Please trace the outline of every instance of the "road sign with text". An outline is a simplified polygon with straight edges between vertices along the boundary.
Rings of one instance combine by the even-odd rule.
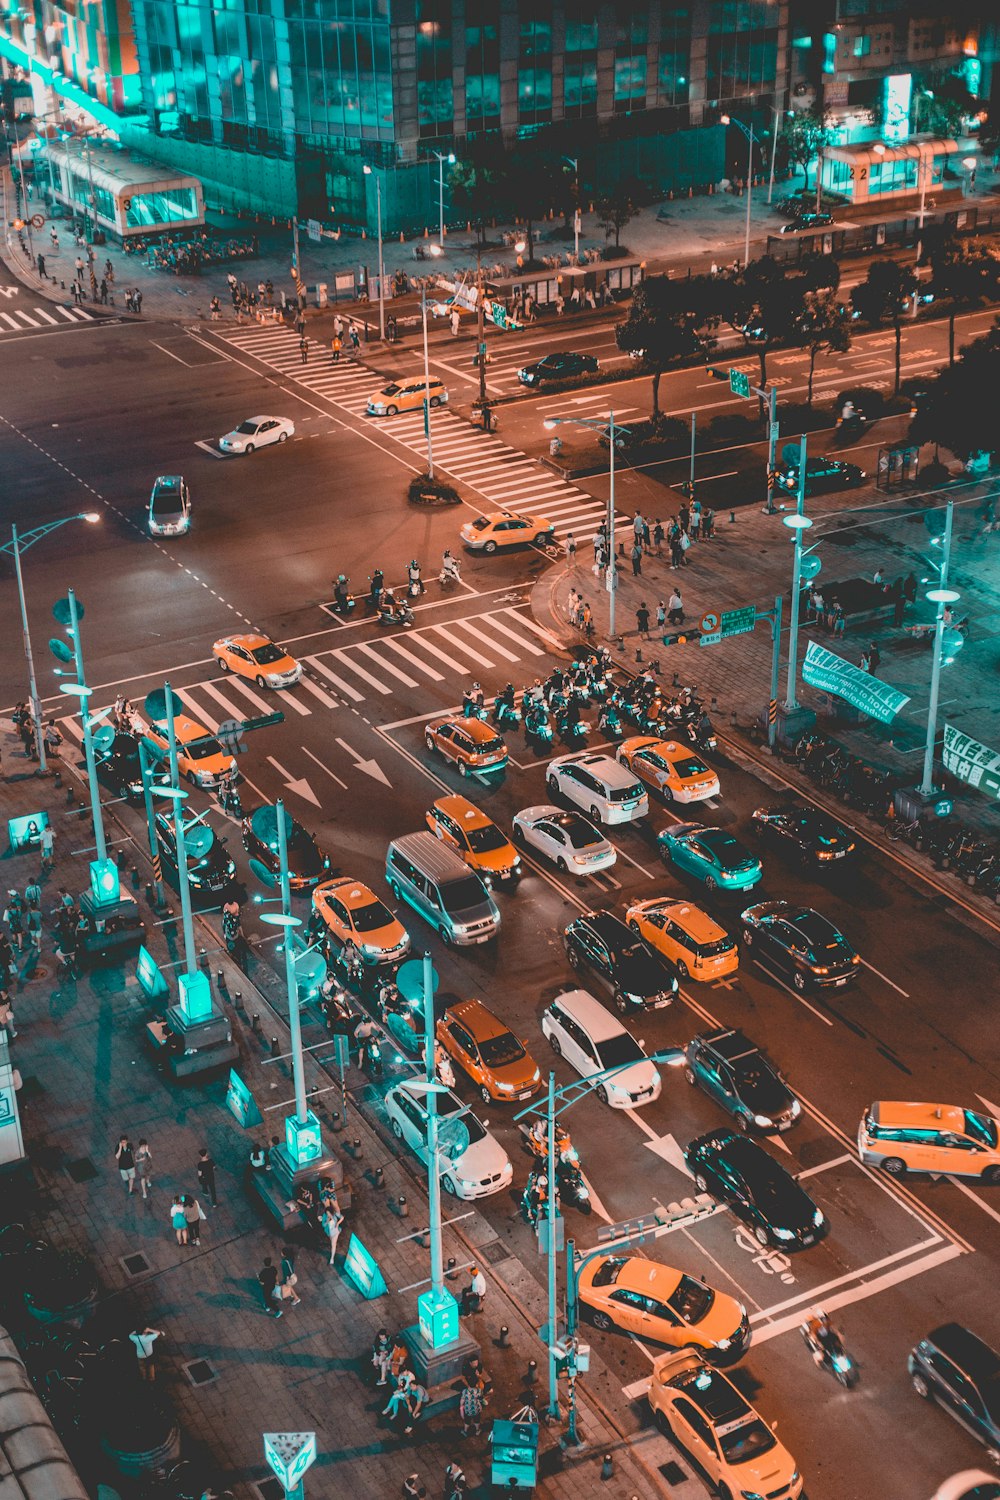
[[[756,621],[756,609],[754,605],[722,612],[719,630],[723,638],[750,632],[754,629]]]
[[[732,394],[748,399],[750,395],[750,378],[748,373],[731,367],[729,374],[729,381]]]

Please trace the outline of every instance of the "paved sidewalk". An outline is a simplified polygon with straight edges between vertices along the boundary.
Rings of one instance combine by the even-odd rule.
[[[201,1447],[223,1483],[243,1496],[268,1475],[262,1458],[261,1431],[317,1429],[319,1458],[307,1481],[310,1495],[378,1500],[400,1494],[404,1477],[417,1470],[433,1496],[441,1492],[446,1463],[456,1458],[466,1470],[473,1494],[486,1494],[489,1422],[523,1404],[528,1359],[539,1361],[538,1405],[544,1402],[545,1361],[534,1329],[544,1301],[542,1289],[475,1209],[445,1233],[444,1252],[460,1269],[477,1259],[489,1280],[484,1312],[468,1320],[496,1389],[480,1438],[461,1439],[456,1413],[441,1415],[410,1438],[391,1432],[379,1415],[387,1392],[373,1390],[368,1348],[379,1326],[395,1330],[415,1320],[416,1284],[428,1275],[427,1250],[412,1236],[426,1221],[426,1204],[412,1163],[354,1107],[368,1095],[360,1074],[349,1074],[352,1097],[346,1137],[332,1129],[330,1079],[310,1055],[307,1079],[330,1146],[344,1156],[355,1199],[345,1232],[353,1229],[378,1259],[390,1288],[389,1296],[366,1303],[321,1249],[296,1232],[299,1308],[288,1304],[280,1322],[263,1314],[255,1278],[266,1254],[278,1261],[284,1241],[262,1218],[243,1181],[251,1141],[225,1109],[225,1080],[179,1085],[160,1073],[143,1047],[143,1028],[151,1013],[134,977],[134,961],[93,970],[78,980],[58,979],[48,918],[38,968],[13,994],[18,1033],[12,1055],[23,1076],[22,1124],[35,1176],[27,1204],[7,1205],[60,1248],[77,1248],[96,1264],[102,1291],[94,1320],[103,1338],[147,1322],[165,1334],[157,1348],[161,1388],[177,1410],[188,1452]],[[639,1430],[633,1413],[605,1416],[602,1397],[624,1400],[614,1374],[596,1358],[580,1405],[585,1448],[563,1459],[553,1433],[543,1429],[540,1493],[569,1500],[596,1485],[604,1453],[614,1455],[615,1476],[600,1487],[609,1500],[667,1492],[659,1476],[625,1442]],[[239,1068],[266,1115],[259,1139],[276,1133],[291,1091],[286,1062],[269,1060],[271,1036],[288,1052],[283,1018],[218,947],[214,919],[197,926],[215,992],[233,1022],[240,1049]],[[43,912],[54,906],[59,885],[77,893],[85,884],[90,822],[67,806],[65,788],[34,776],[8,723],[0,731],[6,780],[0,780],[0,817],[45,808],[57,833],[55,870],[44,883]],[[127,1195],[114,1165],[113,1145],[122,1132],[149,1140],[155,1169],[150,1200]],[[208,1214],[200,1247],[176,1245],[168,1220],[171,1196],[181,1190],[198,1194]],[[180,932],[174,921],[160,927],[143,899],[147,945],[162,966],[180,958]],[[69,1434],[71,1453],[90,1487],[116,1479],[84,1440]],[[195,1169],[202,1145],[217,1162],[218,1209],[200,1195]],[[124,853],[123,883],[135,864],[144,886],[146,863],[111,816],[107,834]],[[37,873],[37,857],[18,854],[5,859],[6,884],[22,889]],[[259,955],[249,963],[280,1011],[278,981]],[[639,1453],[660,1464],[662,1439],[643,1433]],[[344,1154],[344,1139],[361,1141],[356,1162]],[[401,1193],[410,1201],[407,1219],[393,1211]],[[510,1347],[498,1346],[500,1324],[510,1328]],[[307,1043],[326,1035],[306,1021]],[[253,1012],[261,1016],[261,1041],[250,1028]],[[65,786],[79,785],[75,771],[65,768]],[[471,1207],[445,1202],[452,1217]],[[384,1187],[374,1183],[375,1167],[383,1167]]]

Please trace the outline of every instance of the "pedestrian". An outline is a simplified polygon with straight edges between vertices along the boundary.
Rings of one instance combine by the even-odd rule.
[[[918,587],[915,575],[911,570],[903,582],[902,589],[904,600],[909,604],[914,604],[916,600]]]
[[[605,550],[606,536],[605,527],[603,522],[595,532],[592,540],[592,544],[596,562],[600,553]]]
[[[669,542],[671,557],[670,568],[675,570],[682,566],[684,561],[683,554],[683,550],[681,540],[682,534],[679,527],[675,524],[674,530]]]
[[[582,608],[581,628],[583,632],[588,638],[592,637],[594,631],[592,615],[592,610],[589,602],[584,601]]]
[[[104,273],[105,278],[110,286],[114,284],[115,277],[114,268],[110,258],[106,258]]]
[[[212,321],[218,321],[221,317],[221,304],[218,296],[213,296],[210,303],[210,316]]]
[[[124,296],[125,298],[125,310],[129,312],[134,312],[133,297],[133,293],[130,288],[126,288]]]
[[[117,1162],[122,1181],[126,1186],[128,1194],[134,1193],[135,1179],[135,1166],[134,1153],[131,1143],[126,1135],[122,1135],[119,1139],[114,1155]]]
[[[641,512],[637,509],[634,514],[632,525],[635,542],[641,544],[643,533],[644,524],[644,519]]]
[[[5,989],[7,980],[14,974],[14,966],[13,951],[6,933],[0,932],[0,992]]]
[[[275,1305],[275,1291],[277,1284],[278,1274],[271,1257],[266,1257],[257,1276],[257,1281],[260,1286],[264,1308],[268,1315],[279,1318],[283,1315],[280,1307]]]
[[[5,986],[0,982],[0,1030],[4,1031],[10,1039],[16,1039],[18,1034],[14,1027],[14,1018],[11,999]]]
[[[386,321],[386,333],[388,341],[393,344],[396,340],[398,335],[398,325],[397,320],[394,314],[390,314]]]
[[[690,510],[686,502],[681,504],[678,513],[678,523],[681,529],[682,533],[687,534],[690,526]]]
[[[426,1488],[421,1482],[418,1474],[414,1473],[405,1478],[403,1484],[403,1494],[404,1500],[426,1500],[427,1493]]]
[[[385,1387],[388,1382],[388,1374],[392,1358],[393,1346],[388,1334],[387,1329],[383,1327],[379,1329],[373,1342],[371,1362],[378,1375],[376,1387]]]
[[[320,1224],[328,1239],[329,1245],[329,1266],[334,1265],[341,1230],[344,1220],[344,1215],[335,1200],[327,1204],[320,1216]]]
[[[77,278],[79,279],[82,275],[84,268],[84,263],[81,257],[78,255],[75,260],[74,266]]]
[[[151,1191],[152,1181],[152,1155],[146,1138],[141,1138],[134,1153],[135,1167],[143,1200],[147,1200]]]
[[[298,1279],[295,1269],[295,1247],[287,1243],[282,1248],[280,1271],[280,1279],[281,1295],[284,1300],[291,1300],[296,1306],[301,1300],[296,1290]]]
[[[662,599],[658,604],[657,609],[656,622],[658,631],[662,631],[665,627],[666,621],[666,607]]]
[[[59,242],[57,233],[54,225],[50,230],[50,240],[54,250],[58,250],[59,246]]]
[[[450,319],[451,333],[453,337],[459,334],[461,321],[460,314],[457,308],[453,306],[450,315]]]
[[[106,280],[102,278],[100,285],[100,300],[103,306],[108,304],[108,288]]]
[[[641,543],[644,551],[647,555],[651,553],[652,549],[651,540],[651,530],[648,521],[644,519],[642,528]]]
[[[41,897],[41,887],[36,880],[29,882],[25,889],[24,900],[29,912],[39,909]]]
[[[445,1500],[464,1500],[467,1488],[467,1479],[460,1465],[451,1461],[446,1467],[445,1474]]]
[[[633,576],[640,576],[642,571],[642,550],[640,542],[636,541],[631,550],[631,560]]]
[[[884,580],[884,575],[882,567],[878,566],[875,570],[872,581],[876,587],[882,587]]]
[[[39,954],[41,950],[42,932],[42,915],[39,908],[28,908],[26,915],[26,925],[27,935],[30,947],[34,949],[35,953]]]
[[[352,324],[350,330],[350,339],[353,357],[357,358],[360,348],[360,335],[356,325]]]
[[[701,534],[702,540],[708,540],[713,538],[714,534],[714,520],[715,512],[709,507],[705,506],[702,511],[701,522]]]
[[[461,1308],[462,1315],[481,1312],[487,1288],[485,1278],[483,1274],[477,1265],[471,1265],[470,1270],[470,1284],[463,1290]]]
[[[162,1332],[149,1326],[142,1326],[130,1333],[129,1337],[135,1348],[139,1372],[142,1379],[154,1383],[156,1376],[154,1349],[156,1341],[162,1337]]]
[[[577,613],[582,597],[575,588],[571,588],[567,599],[566,612],[568,621],[572,625],[576,623],[577,617]]]
[[[37,258],[37,265],[38,275],[43,278],[46,276],[46,268],[44,256],[42,253],[38,253]]]
[[[344,326],[342,318],[339,313],[335,315],[333,322],[333,332],[334,336],[342,341],[344,332]]]
[[[187,1222],[181,1194],[174,1194],[170,1211],[170,1222],[175,1232],[176,1241],[180,1245],[186,1245],[188,1241],[188,1233]]]
[[[342,348],[342,341],[338,336],[334,336],[331,342],[331,351],[333,364],[339,363],[340,356]]]
[[[860,670],[865,673],[871,673],[871,661],[866,649],[861,653],[860,662]]]
[[[309,346],[306,337],[300,337],[299,344],[300,362],[305,365],[308,361],[309,355]]]
[[[141,313],[143,294],[140,288],[133,289],[133,303],[134,309],[137,314]]]
[[[43,741],[46,752],[50,757],[57,757],[63,741],[63,737],[54,720],[50,718],[43,732]]]
[[[649,633],[650,613],[645,601],[642,601],[636,611],[636,618],[637,630],[640,635],[647,639],[649,638]]]
[[[389,1367],[390,1375],[394,1385],[398,1383],[408,1359],[408,1351],[398,1334],[393,1340]]]
[[[699,538],[702,518],[702,508],[701,501],[696,498],[691,501],[690,513],[689,534],[692,540],[696,540]]]
[[[199,1150],[199,1158],[197,1166],[197,1176],[202,1190],[210,1199],[213,1208],[218,1207],[218,1203],[215,1176],[215,1164],[206,1147]]]
[[[838,601],[834,601],[832,619],[832,632],[835,638],[841,637],[844,635],[846,627],[846,618],[842,607]]]
[[[898,588],[894,595],[893,610],[893,625],[897,627],[902,627],[906,605],[906,601],[905,596],[902,590],[902,582],[900,579]]]
[[[665,534],[663,525],[661,519],[657,517],[653,531],[653,540],[655,552],[657,556],[661,556],[663,543]]]
[[[459,1413],[462,1423],[462,1437],[480,1436],[484,1402],[482,1393],[477,1382],[465,1380],[460,1394]]]
[[[300,311],[297,317],[295,325],[295,329],[300,338],[304,335],[306,326],[304,314]]]
[[[872,640],[868,646],[867,652],[870,664],[869,669],[871,675],[875,675],[881,660],[881,655],[877,644]]]
[[[573,533],[569,532],[566,537],[565,544],[568,565],[575,568],[576,562],[577,545]]]
[[[668,622],[672,625],[678,625],[683,624],[684,615],[681,595],[679,589],[675,586],[672,590],[668,602]]]

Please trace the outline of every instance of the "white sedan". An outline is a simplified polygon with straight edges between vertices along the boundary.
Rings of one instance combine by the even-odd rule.
[[[219,447],[223,452],[251,454],[256,448],[275,443],[283,443],[296,432],[292,419],[272,416],[254,416],[246,420],[219,440]]]
[[[513,1168],[506,1151],[456,1095],[450,1091],[436,1095],[439,1120],[439,1159],[442,1165],[441,1184],[446,1192],[461,1199],[472,1200],[503,1192],[512,1182]],[[423,1162],[427,1162],[427,1118],[424,1096],[406,1082],[390,1088],[385,1097],[386,1110],[393,1135],[408,1146]]]
[[[616,848],[579,812],[562,810],[549,804],[526,807],[513,817],[513,836],[516,843],[536,850],[560,869],[582,875],[596,873],[615,864]]]

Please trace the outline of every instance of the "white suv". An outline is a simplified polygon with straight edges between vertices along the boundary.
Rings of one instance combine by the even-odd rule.
[[[560,757],[552,761],[547,769],[546,784],[551,795],[559,793],[582,808],[594,820],[607,825],[635,821],[649,813],[648,795],[641,781],[612,757],[598,753],[584,752]]]
[[[557,1055],[561,1055],[583,1078],[593,1077],[610,1069],[621,1069],[595,1086],[598,1097],[612,1108],[630,1109],[655,1101],[661,1092],[661,1078],[654,1065],[646,1056],[641,1045],[611,1012],[585,990],[572,990],[559,995],[542,1014],[541,1028]]]
[[[487,1196],[503,1191],[512,1182],[513,1168],[506,1151],[456,1095],[450,1092],[437,1094],[439,1159],[441,1163],[441,1186],[452,1196],[468,1200]],[[385,1097],[386,1110],[393,1135],[408,1146],[423,1162],[427,1162],[427,1116],[424,1097],[403,1083],[389,1089]]]

